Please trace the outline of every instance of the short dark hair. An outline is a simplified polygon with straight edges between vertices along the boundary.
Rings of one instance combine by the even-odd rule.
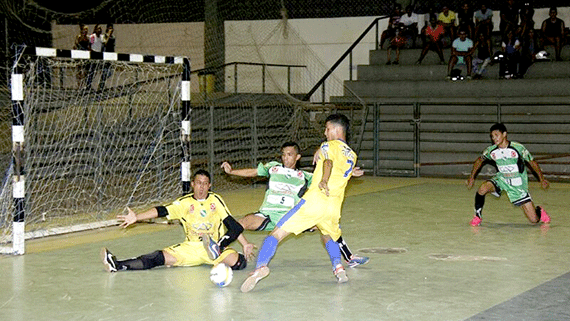
[[[325,123],[330,122],[334,124],[339,125],[343,128],[346,138],[347,142],[349,140],[350,130],[350,122],[347,116],[346,116],[342,114],[331,114],[326,118]]]
[[[206,170],[202,169],[198,169],[194,174],[192,177],[192,181],[193,180],[197,177],[196,176],[200,175],[208,177],[208,178],[211,183],[211,177],[210,173]]]
[[[283,145],[281,147],[281,152],[284,148],[289,147],[294,147],[295,150],[297,154],[301,154],[301,150],[299,146],[296,142],[290,141],[283,143]]]
[[[508,132],[506,126],[502,123],[496,123],[492,125],[490,129],[490,132],[492,132],[496,130],[500,131],[502,133]]]

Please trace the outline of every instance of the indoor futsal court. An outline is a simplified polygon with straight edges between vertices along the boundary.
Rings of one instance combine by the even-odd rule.
[[[569,184],[553,182],[546,192],[535,182],[530,183],[530,190],[537,205],[543,205],[553,219],[549,225],[530,225],[520,209],[514,208],[504,196],[498,200],[488,195],[483,215],[483,225],[475,228],[470,226],[475,189],[467,190],[463,180],[447,179],[368,177],[351,179],[343,209],[342,219],[343,237],[355,253],[371,257],[369,264],[346,270],[350,282],[338,285],[331,271],[330,262],[317,233],[307,233],[283,241],[270,265],[271,274],[260,282],[251,293],[240,293],[239,286],[255,266],[252,261],[245,270],[235,271],[232,283],[227,288],[218,288],[209,281],[210,266],[179,268],[156,268],[151,270],[107,273],[99,259],[99,249],[106,246],[119,258],[131,257],[166,247],[183,239],[183,231],[178,224],[138,224],[126,230],[115,227],[27,242],[26,256],[0,256],[0,267],[3,277],[0,287],[0,320],[354,320],[570,320],[570,219],[567,214]],[[234,216],[239,217],[257,209],[263,197],[264,188],[221,193]],[[261,232],[246,232],[248,239],[259,246],[265,235]]]

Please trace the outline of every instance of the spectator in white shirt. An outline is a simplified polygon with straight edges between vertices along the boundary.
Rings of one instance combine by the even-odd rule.
[[[413,13],[413,9],[411,5],[406,7],[406,13],[400,17],[399,24],[401,25],[404,38],[405,37],[411,37],[413,43],[413,47],[417,46],[416,45],[416,40],[418,33],[418,18],[417,14]]]

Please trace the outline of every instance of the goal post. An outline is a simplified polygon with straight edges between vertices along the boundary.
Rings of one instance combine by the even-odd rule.
[[[12,160],[3,183],[0,198],[0,254],[25,254],[25,239],[109,226],[118,224],[114,217],[128,206],[136,207],[151,203],[161,203],[190,190],[191,161],[190,146],[191,133],[190,76],[191,70],[190,59],[183,57],[114,53],[35,47],[17,47],[10,83],[12,106]]]

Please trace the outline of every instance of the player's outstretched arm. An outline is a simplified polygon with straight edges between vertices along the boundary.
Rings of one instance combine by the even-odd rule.
[[[539,165],[536,161],[533,160],[528,162],[529,165],[536,174],[537,175],[540,182],[541,186],[543,189],[547,189],[548,188],[550,183],[545,179],[542,171]]]
[[[120,227],[125,228],[137,222],[138,221],[150,219],[158,217],[158,212],[156,208],[152,208],[142,213],[138,214],[137,214],[131,209],[127,207],[127,214],[125,215],[119,215],[118,214],[117,219],[121,222]]]
[[[226,173],[232,175],[243,177],[254,177],[258,176],[257,171],[258,170],[254,168],[238,169],[233,169],[231,165],[227,162],[222,162],[221,167],[224,171]]]
[[[474,162],[472,170],[470,175],[466,182],[467,188],[470,189],[473,187],[475,179],[477,175],[483,164],[484,160],[482,157],[478,157],[476,161]]]

